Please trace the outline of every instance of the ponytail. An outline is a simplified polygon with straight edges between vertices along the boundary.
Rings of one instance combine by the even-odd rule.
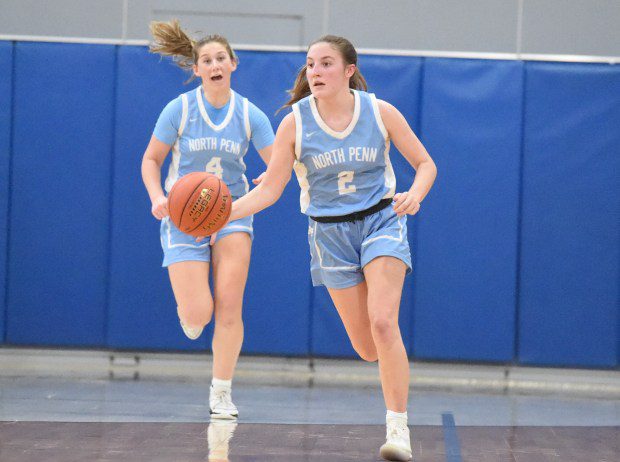
[[[160,22],[154,21],[150,23],[150,31],[154,39],[154,43],[150,45],[149,50],[152,53],[156,53],[165,56],[171,56],[179,67],[186,70],[191,70],[195,63],[194,54],[194,49],[196,42],[193,40],[181,29],[179,21],[176,19],[169,23],[167,22]]]
[[[149,46],[149,51],[164,56],[171,56],[176,64],[184,70],[192,71],[194,65],[198,62],[199,52],[203,45],[213,42],[217,42],[224,46],[231,60],[238,63],[238,59],[227,39],[221,35],[215,34],[209,35],[204,37],[199,40],[194,40],[188,36],[186,32],[181,28],[178,19],[175,19],[170,22],[162,22],[154,21],[150,23],[150,30],[155,42]],[[190,81],[196,77],[193,75]]]

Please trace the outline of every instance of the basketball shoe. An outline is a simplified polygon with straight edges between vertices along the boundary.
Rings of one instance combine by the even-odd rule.
[[[410,439],[410,432],[405,419],[393,418],[386,421],[386,443],[381,446],[380,451],[381,457],[389,461],[412,461],[412,453]]]
[[[231,397],[231,389],[223,387],[215,387],[211,384],[209,401],[211,418],[214,419],[222,419],[227,420],[236,419],[238,416],[238,409],[233,403]]]
[[[190,327],[185,325],[179,315],[179,321],[181,326],[184,333],[188,338],[192,340],[196,340],[201,334],[204,328],[205,327]],[[177,314],[178,312],[178,306],[177,308]]]

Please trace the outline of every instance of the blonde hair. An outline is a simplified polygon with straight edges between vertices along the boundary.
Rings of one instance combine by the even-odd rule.
[[[224,46],[229,56],[232,61],[238,62],[238,58],[226,38],[217,34],[208,35],[198,40],[194,40],[188,36],[186,32],[182,29],[178,20],[175,19],[169,22],[162,22],[154,21],[150,23],[149,28],[154,40],[149,49],[150,52],[159,54],[163,56],[171,56],[177,65],[183,69],[187,70],[191,70],[198,60],[199,52],[203,45],[213,42],[217,42]],[[196,76],[192,76],[191,81]]]
[[[327,43],[340,52],[346,65],[355,64],[356,68],[354,73],[349,80],[349,88],[367,91],[367,84],[365,79],[357,67],[357,53],[354,47],[350,41],[343,37],[331,35],[326,35],[309,44],[308,50],[314,45],[318,43]],[[291,106],[298,101],[311,94],[310,87],[306,77],[306,73],[307,65],[303,65],[299,71],[292,89],[289,90],[290,98],[288,102],[283,105],[281,109]]]

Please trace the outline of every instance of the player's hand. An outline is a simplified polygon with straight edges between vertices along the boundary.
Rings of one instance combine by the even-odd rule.
[[[252,180],[252,183],[256,185],[260,184],[264,178],[264,177],[266,173],[267,172],[263,172],[258,178]]]
[[[217,238],[217,234],[218,234],[217,232],[210,235],[211,238],[210,243],[211,247],[214,244]],[[195,242],[199,243],[200,242],[204,240],[207,236],[202,236],[200,237],[196,237]]]
[[[154,199],[152,203],[152,207],[151,211],[154,217],[161,220],[169,215],[168,204],[168,200],[166,196],[162,195]]]
[[[420,209],[420,204],[413,196],[410,192],[396,193],[393,198],[393,208],[397,215],[401,217],[407,214],[411,215],[415,215]]]

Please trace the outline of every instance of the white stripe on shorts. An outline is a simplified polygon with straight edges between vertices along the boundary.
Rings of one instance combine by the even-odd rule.
[[[316,242],[316,234],[317,222],[315,222],[314,225],[313,235],[314,239],[314,244],[319,260],[319,265],[322,270],[329,271],[348,271],[357,270],[361,267],[357,266],[351,266],[331,267],[327,267],[323,265],[321,253],[319,247]]]
[[[166,232],[168,239],[168,248],[188,247],[193,248],[203,248],[209,246],[208,242],[204,244],[200,245],[186,244],[172,244],[171,239],[171,228],[170,221],[169,217],[166,217],[166,224],[167,228]]]
[[[380,239],[386,239],[393,240],[399,242],[403,241],[403,224],[402,220],[405,219],[406,221],[406,216],[401,216],[403,217],[398,218],[399,228],[399,236],[398,238],[388,235],[382,235],[374,237],[363,242],[362,243],[361,245],[364,246],[373,242]]]

